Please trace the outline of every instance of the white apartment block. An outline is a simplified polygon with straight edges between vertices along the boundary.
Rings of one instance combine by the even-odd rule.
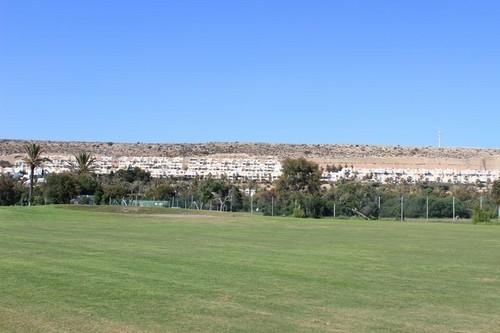
[[[244,179],[250,179],[259,182],[271,182],[277,179],[281,174],[281,163],[277,158],[271,157],[256,158],[248,157],[126,157],[115,158],[108,156],[96,156],[95,172],[99,174],[106,174],[130,167],[138,167],[151,173],[152,177],[185,177],[190,178],[211,176],[215,178],[225,177],[231,180]],[[479,183],[490,183],[500,178],[500,170],[491,171],[485,170],[465,170],[459,171],[448,169],[435,169],[431,170],[417,169],[369,168],[344,168],[340,171],[323,172],[322,177],[323,182],[334,182],[344,179],[353,179],[380,182],[400,182],[405,181],[411,183],[422,182],[461,183],[470,184]],[[74,157],[70,155],[49,155],[50,161],[44,163],[43,167],[36,170],[38,176],[48,173],[58,173],[70,170],[69,163],[73,161]],[[20,158],[11,167],[0,166],[0,173],[19,174],[24,173],[26,176],[29,172],[28,166]]]
[[[334,182],[343,179],[352,179],[372,181],[383,183],[390,182],[398,183],[404,181],[410,183],[432,182],[460,184],[490,183],[500,178],[500,170],[493,171],[489,170],[464,170],[460,171],[449,169],[434,169],[430,170],[418,169],[400,169],[380,168],[376,169],[362,168],[344,168],[340,171],[332,172],[324,172],[321,179],[326,182]]]
[[[232,180],[243,179],[251,179],[259,182],[272,181],[276,180],[281,174],[281,163],[277,159],[269,158],[223,158],[201,157],[189,157],[185,158],[179,157],[126,157],[114,158],[107,156],[96,156],[96,161],[94,166],[96,174],[106,174],[130,167],[138,167],[151,173],[152,177],[185,177],[190,178],[211,176],[215,178],[220,178],[225,177]],[[36,174],[40,176],[47,173],[58,173],[70,170],[70,162],[74,161],[73,157],[69,155],[51,155],[47,157],[51,160],[44,163],[43,167],[36,169]],[[4,173],[17,174],[21,173],[28,174],[29,169],[23,160],[17,160],[12,167],[0,167],[0,172]]]

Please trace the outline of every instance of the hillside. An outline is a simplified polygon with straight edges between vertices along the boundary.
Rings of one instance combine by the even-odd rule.
[[[73,154],[79,151],[87,151],[97,155],[102,155],[115,157],[128,156],[162,156],[166,157],[217,156],[243,155],[255,157],[269,157],[281,159],[289,157],[305,157],[315,161],[322,165],[334,163],[352,164],[358,167],[386,167],[444,169],[453,169],[460,170],[465,169],[500,170],[500,149],[462,148],[447,148],[425,147],[340,144],[285,144],[263,143],[214,142],[195,144],[126,143],[61,141],[37,141],[47,154]],[[15,159],[23,154],[23,145],[31,141],[2,139],[0,143],[0,159],[9,160]]]

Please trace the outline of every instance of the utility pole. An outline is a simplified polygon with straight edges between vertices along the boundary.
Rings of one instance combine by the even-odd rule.
[[[336,216],[336,204],[334,201],[333,212],[333,217],[335,220]]]

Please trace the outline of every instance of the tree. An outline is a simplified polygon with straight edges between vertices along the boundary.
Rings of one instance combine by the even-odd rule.
[[[276,184],[276,190],[280,203],[283,208],[282,213],[289,214],[295,214],[294,211],[299,206],[304,212],[304,216],[307,216],[306,207],[306,199],[310,196],[320,196],[320,189],[321,171],[316,163],[309,161],[304,158],[299,158],[297,159],[287,159],[283,161],[282,168],[282,174]],[[315,215],[316,208],[310,211]]]
[[[324,213],[326,205],[326,200],[325,200],[321,197],[322,196],[309,194],[304,197],[304,207],[305,215],[308,217],[320,218]]]
[[[243,209],[243,197],[242,193],[236,186],[232,185],[230,191],[231,196],[230,197],[229,206],[229,210],[232,211],[239,211]]]
[[[151,176],[150,172],[148,172],[138,167],[136,167],[132,168],[130,165],[127,169],[121,169],[117,171],[115,175],[121,180],[129,183],[133,183],[135,181],[140,181],[144,183],[148,183],[150,181],[151,177]]]
[[[287,159],[283,162],[282,169],[282,174],[278,180],[276,186],[278,194],[285,197],[292,193],[301,192],[299,193],[317,194],[320,189],[321,172],[317,163],[306,160],[305,158],[299,158],[297,159]]]
[[[96,160],[97,159],[91,155],[93,154],[85,152],[81,152],[75,155],[74,154],[75,160],[75,162],[71,162],[69,163],[70,167],[74,170],[79,174],[86,174],[90,173],[95,170],[94,169],[94,164]]]
[[[233,187],[231,187],[229,183],[228,183],[223,180],[219,180],[214,183],[212,189],[213,198],[214,198],[219,206],[219,210],[222,211],[226,210],[226,204],[231,202],[233,195]]]
[[[498,215],[500,216],[500,180],[496,180],[495,182],[494,180],[492,187],[491,194],[497,206]]]
[[[234,189],[227,181],[223,179],[217,180],[210,177],[201,182],[198,188],[198,195],[201,201],[200,208],[202,209],[205,204],[214,200],[215,200],[217,206],[220,211],[226,210],[227,204],[232,202],[231,201],[234,197]]]
[[[14,180],[10,176],[6,175],[0,175],[0,206],[7,205],[11,205],[15,204],[20,201],[21,195],[21,190]]]
[[[126,197],[130,191],[129,187],[131,185],[125,182],[116,182],[118,183],[104,184],[98,188],[98,192],[97,195],[99,200],[95,202],[107,204],[112,200],[122,199]]]
[[[378,217],[379,213],[378,208],[378,196],[376,187],[372,184],[365,184],[357,181],[349,180],[342,180],[336,184],[336,187],[331,190],[327,197],[327,198],[335,200],[338,205],[337,212],[349,216],[363,214],[361,215],[372,217]]]
[[[57,174],[52,174],[47,177],[44,188],[45,188],[44,194],[46,198],[49,203],[62,204],[66,204],[70,203],[71,199],[78,195],[79,191],[78,185],[78,181],[73,174],[67,172],[63,173]]]
[[[26,156],[23,161],[28,164],[30,168],[30,183],[28,200],[28,204],[30,207],[32,200],[33,187],[34,177],[34,173],[35,169],[41,166],[45,162],[50,160],[42,157],[42,150],[39,144],[32,143],[24,146]]]
[[[171,198],[171,197],[175,195],[175,189],[172,185],[168,180],[160,179],[155,179],[153,183],[147,190],[145,194],[146,198],[156,200],[167,200]]]
[[[99,186],[99,182],[95,174],[85,173],[83,174],[79,174],[75,175],[75,179],[77,180],[79,186],[80,194],[83,195],[94,195]]]
[[[281,211],[280,210],[279,201],[276,199],[277,195],[274,189],[266,190],[258,192],[255,195],[254,201],[259,211],[263,213],[263,215],[269,215],[267,216],[276,215],[280,215]]]
[[[493,182],[493,183],[491,191],[491,196],[492,194],[493,199],[497,205],[500,205],[500,180],[497,180]]]

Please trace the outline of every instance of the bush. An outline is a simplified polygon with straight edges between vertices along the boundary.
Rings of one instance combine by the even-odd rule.
[[[73,174],[65,172],[67,173],[53,174],[46,177],[46,181],[44,185],[44,193],[47,203],[62,204],[66,204],[70,203],[71,199],[78,195],[79,191],[79,186],[78,182],[76,178]]]
[[[304,207],[305,213],[307,217],[319,218],[324,215],[325,207],[326,206],[326,202],[322,197],[309,195],[305,197],[304,203]]]
[[[19,202],[21,198],[22,192],[22,188],[19,184],[15,182],[13,178],[7,175],[0,175],[0,205],[13,205]]]
[[[479,208],[475,208],[473,213],[473,217],[472,222],[474,224],[482,223],[486,223],[490,222],[490,218],[491,216],[490,212],[486,211],[487,210],[482,210]]]
[[[82,175],[77,175],[75,176],[79,186],[80,194],[83,195],[94,195],[99,185],[99,184],[95,176],[90,174],[80,174]]]
[[[298,206],[294,208],[293,212],[293,216],[296,218],[305,218],[306,216],[304,209],[299,206]]]

